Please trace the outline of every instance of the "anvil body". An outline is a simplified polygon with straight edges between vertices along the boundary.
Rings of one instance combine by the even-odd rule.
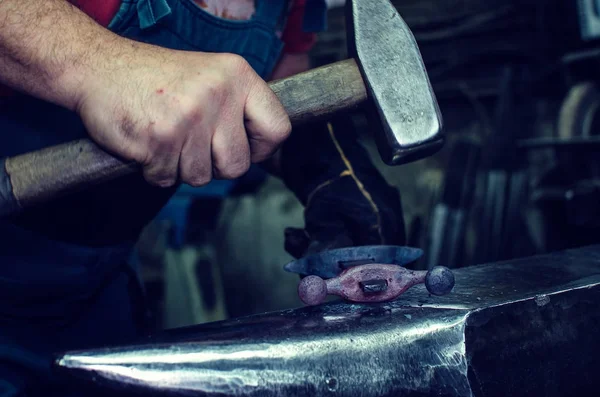
[[[413,288],[394,302],[362,305],[338,302],[320,306],[265,314],[171,331],[162,336],[143,341],[140,345],[66,354],[56,361],[57,368],[67,377],[74,376],[96,385],[148,395],[293,396],[533,396],[597,395],[600,385],[600,245],[546,255],[455,270],[456,286],[450,295],[439,297],[429,296],[422,285]]]

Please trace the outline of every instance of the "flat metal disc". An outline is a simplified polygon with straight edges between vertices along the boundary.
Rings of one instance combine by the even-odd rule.
[[[326,251],[316,254],[307,256],[298,260],[288,263],[284,268],[286,271],[299,274],[303,276],[315,275],[325,279],[336,277],[346,269],[355,266],[374,263],[385,264],[395,264],[400,266],[404,266],[417,260],[423,255],[423,251],[417,248],[398,246],[363,246],[359,247],[344,248]]]

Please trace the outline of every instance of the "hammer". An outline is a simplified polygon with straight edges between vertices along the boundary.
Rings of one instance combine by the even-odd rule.
[[[337,112],[363,106],[372,117],[374,136],[382,160],[389,165],[398,165],[430,156],[442,147],[444,140],[442,133],[442,117],[417,44],[409,28],[389,0],[352,0],[347,3],[347,25],[350,59],[322,67],[288,78],[272,82],[270,86],[286,109],[293,125],[324,119]],[[140,167],[135,163],[118,158],[105,151],[87,138],[0,160],[0,216],[10,215],[24,208],[53,199],[64,194],[139,171]]]

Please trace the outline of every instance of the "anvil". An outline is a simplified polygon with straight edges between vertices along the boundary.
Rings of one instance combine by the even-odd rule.
[[[600,378],[597,374],[600,362],[600,245],[500,263],[461,268],[455,271],[456,285],[453,293],[443,296],[428,296],[423,285],[414,287],[394,302],[371,304],[335,303],[259,315],[171,331],[137,345],[68,353],[59,357],[55,364],[58,372],[69,379],[79,378],[91,386],[103,387],[128,393],[139,392],[143,395],[236,396],[346,396],[360,397],[393,396],[533,396],[596,395],[600,387]]]

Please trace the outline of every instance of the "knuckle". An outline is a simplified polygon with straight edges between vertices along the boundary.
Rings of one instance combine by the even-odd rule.
[[[288,117],[282,117],[272,121],[265,132],[265,133],[274,144],[279,144],[286,140],[290,135],[292,131],[292,126],[290,121]]]
[[[234,135],[237,139],[217,139],[213,141],[213,157],[216,173],[220,178],[227,179],[235,179],[245,174],[251,166],[251,154],[248,139],[244,132],[240,131],[240,133]]]
[[[231,163],[224,167],[219,170],[219,174],[222,178],[229,179],[234,179],[238,178],[242,176],[249,170],[250,166],[250,162],[248,158],[244,158],[232,163]]]
[[[218,77],[215,76],[203,82],[202,89],[200,93],[201,101],[203,103],[210,106],[216,104],[223,105],[225,102],[227,97],[230,90],[229,85],[230,84],[225,78],[220,76]],[[195,106],[192,110],[194,111],[193,115],[198,116],[200,110],[198,106]]]
[[[222,62],[230,71],[236,75],[248,73],[251,69],[251,67],[247,61],[241,56],[236,54],[222,54]]]
[[[201,120],[202,116],[200,101],[198,99],[190,98],[185,98],[180,101],[178,108],[180,116],[184,124],[190,121],[194,121],[198,122]],[[210,97],[211,93],[218,91],[212,86],[207,84],[206,89],[207,93],[207,97]]]
[[[212,181],[212,176],[210,175],[205,175],[203,176],[195,176],[188,179],[190,180],[184,181],[184,182],[193,187],[200,187],[204,186],[208,184]]]
[[[225,81],[222,77],[218,76],[213,76],[203,82],[203,90],[206,95],[210,98],[215,95],[220,94],[224,88]]]
[[[118,149],[121,156],[126,159],[132,160],[138,163],[144,164],[147,160],[148,156],[148,152],[146,148],[141,145],[135,143],[123,142]]]
[[[173,142],[177,135],[177,129],[173,126],[166,126],[163,128],[157,129],[153,129],[150,135],[153,143],[164,145],[168,145]]]
[[[176,177],[167,175],[165,172],[155,171],[145,172],[145,177],[146,181],[152,185],[163,188],[173,187],[177,182]]]
[[[177,138],[177,132],[175,128],[170,127],[168,128],[160,129],[156,129],[152,131],[148,136],[148,147],[147,162],[151,161],[154,158],[164,153],[169,153],[174,152]]]
[[[270,126],[268,130],[264,132],[263,138],[261,140],[265,151],[261,156],[263,160],[269,157],[275,153],[283,143],[290,135],[292,131],[292,128],[289,120],[279,122]]]
[[[198,157],[190,158],[189,152],[186,156],[181,159],[184,165],[181,170],[181,174],[182,182],[194,187],[200,187],[206,185],[212,181],[212,169],[210,162],[205,164],[205,159]]]
[[[168,188],[173,186],[176,184],[176,180],[174,179],[160,179],[162,180],[158,180],[156,183],[157,186],[163,188]]]
[[[281,122],[281,126],[279,130],[279,134],[281,141],[288,139],[292,132],[292,125],[290,120],[289,117],[285,117]]]

